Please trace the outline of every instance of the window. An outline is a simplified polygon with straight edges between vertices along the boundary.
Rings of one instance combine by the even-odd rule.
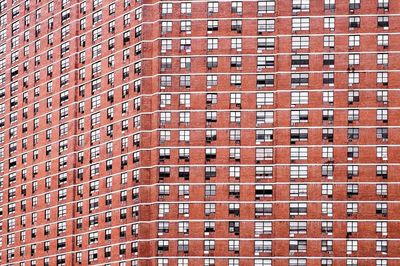
[[[388,225],[388,223],[384,221],[380,221],[376,222],[376,231],[377,233],[381,233],[383,235],[387,235]]]
[[[322,190],[321,188],[322,195],[324,195],[330,197],[333,195],[333,185],[331,184],[322,184]]]
[[[359,110],[357,109],[351,109],[349,110],[348,111],[348,122],[358,121],[359,119]]]
[[[389,35],[385,34],[381,34],[377,35],[377,45],[380,46],[384,46],[382,47],[387,48],[389,44]]]
[[[361,73],[356,72],[352,72],[348,74],[348,81],[349,85],[352,84],[358,84],[360,80],[359,78],[359,74]]]
[[[333,147],[322,147],[322,158],[333,159]]]
[[[347,187],[347,196],[350,197],[354,195],[358,195],[358,193],[359,189],[358,184],[348,184]]]
[[[332,233],[333,231],[333,222],[331,222],[323,221],[321,225],[321,232],[324,233]]]
[[[376,110],[376,119],[379,121],[387,122],[388,120],[388,110],[386,109],[380,109]]]
[[[240,124],[241,118],[241,112],[233,111],[231,111],[230,114],[230,122],[232,123],[236,123]]]
[[[328,251],[329,252],[333,250],[333,241],[331,240],[321,240],[321,251],[326,252]]]
[[[378,5],[377,7],[381,9],[388,9],[389,7],[389,0],[378,0]]]
[[[205,185],[205,196],[215,196],[216,194],[216,185]]]
[[[291,75],[291,82],[292,86],[304,86],[308,85],[309,81],[309,74],[307,73],[294,73],[292,74]]]
[[[161,40],[161,52],[165,52],[169,50],[172,50],[172,40],[166,39],[168,40]]]
[[[307,260],[305,259],[301,259],[295,258],[297,259],[289,259],[289,266],[306,266],[307,264]]]
[[[215,259],[211,258],[205,258],[204,261],[204,266],[215,266]]]
[[[289,250],[292,252],[306,252],[307,250],[307,240],[290,240],[289,245]]]
[[[295,92],[291,92],[291,104],[308,104],[308,92],[307,92],[293,91]]]
[[[180,67],[183,68],[190,69],[191,67],[191,58],[187,57],[183,57],[185,58],[180,58]]]
[[[209,14],[218,13],[218,6],[219,8],[218,2],[209,2],[208,5],[208,12]]]
[[[218,20],[208,20],[207,23],[207,30],[210,31],[218,31]]]
[[[267,38],[258,38],[257,41],[257,49],[260,50],[267,49],[265,50],[270,50],[275,48],[275,38],[273,37],[269,37]]]
[[[241,104],[241,94],[239,93],[231,93],[230,96],[230,103],[233,104]]]
[[[254,244],[255,253],[270,252],[272,251],[272,240],[256,240],[255,239]]]
[[[171,14],[172,12],[172,3],[162,3],[161,7],[161,11],[162,15]]]
[[[58,217],[62,217],[66,215],[67,211],[67,209],[66,205],[61,205],[63,206],[59,206],[58,209]]]
[[[273,93],[269,92],[267,93],[257,93],[256,96],[256,100],[257,108],[261,108],[263,106],[268,105],[272,105],[274,101],[273,97]]]
[[[379,27],[388,28],[389,26],[389,17],[387,16],[378,16],[377,21],[377,26]]]
[[[295,12],[308,12],[310,8],[310,1],[308,0],[293,0],[292,5],[292,11]]]
[[[268,13],[274,13],[275,11],[275,0],[260,0],[262,1],[258,1],[257,12],[260,15]]]
[[[233,1],[235,2],[232,2],[231,7],[231,12],[233,13],[242,14],[243,3],[240,1],[241,2],[237,1]]]
[[[322,204],[321,209],[322,207],[322,214],[324,215],[328,215],[326,216],[331,217],[333,214],[333,204],[331,203],[322,203],[321,206]]]
[[[376,131],[376,135],[377,139],[386,140],[387,140],[388,136],[388,128],[377,128]]]
[[[240,246],[239,241],[240,240],[229,240],[228,243],[228,250],[231,251],[239,251]]]
[[[360,61],[360,54],[349,54],[348,57],[348,62],[349,66],[358,65],[359,65]]]
[[[335,29],[335,18],[333,17],[325,17],[324,20],[324,29],[328,29],[333,30]]]
[[[376,203],[376,214],[379,214],[383,216],[384,217],[386,217],[388,212],[388,210],[387,203]]]
[[[239,259],[228,259],[228,266],[239,266]]]
[[[308,129],[304,128],[294,128],[290,130],[290,132],[291,142],[302,141],[307,141],[308,139]]]
[[[333,85],[334,83],[334,72],[325,72],[327,73],[323,73],[323,84],[328,84]]]
[[[291,62],[293,68],[300,67],[308,67],[309,65],[309,55],[292,55]]]
[[[291,111],[291,123],[298,123],[302,122],[303,123],[308,122],[308,110],[295,110]]]
[[[377,83],[381,84],[386,85],[388,84],[389,74],[388,72],[377,72],[377,76],[376,79]]]
[[[376,243],[376,251],[378,252],[387,253],[388,249],[388,241],[386,240],[377,240]]]
[[[377,63],[378,65],[382,65],[387,66],[389,62],[388,63],[389,59],[389,54],[387,53],[378,53],[377,56]]]
[[[290,203],[289,209],[290,215],[306,215],[307,213],[307,203]]]
[[[290,188],[290,197],[303,197],[307,196],[307,185],[292,185],[291,183]]]
[[[258,236],[266,234],[271,234],[272,232],[272,222],[268,222],[264,221],[262,222],[255,222],[255,235]]]
[[[356,16],[358,17],[353,16],[351,17],[349,17],[349,28],[351,29],[355,28],[359,28],[360,26],[360,21],[361,21],[360,17]]]
[[[289,227],[290,233],[293,234],[303,234],[307,233],[307,222],[305,222],[299,221],[301,222],[295,221],[297,222],[290,222]]]
[[[191,33],[190,32],[192,28],[191,27],[192,24],[191,21],[187,20],[184,20],[180,22],[180,26],[181,32]]]
[[[257,166],[256,169],[256,179],[259,180],[267,178],[272,178],[273,170],[271,166]],[[230,172],[232,175],[237,176],[239,175],[240,177],[240,171],[233,172],[235,173]],[[235,169],[234,167],[233,170]]]
[[[386,146],[377,146],[376,149],[376,157],[381,159],[383,160],[387,160],[388,158],[388,147]]]
[[[273,153],[273,149],[271,148],[256,148],[256,161],[261,161],[268,160],[272,159]]]
[[[230,168],[229,166],[229,177],[235,178],[238,179],[240,178],[240,167],[235,166],[231,166]]]
[[[190,15],[192,12],[192,3],[188,3],[184,2],[185,3],[181,3],[181,13],[183,14]]]
[[[101,39],[102,32],[102,28],[100,27],[92,31],[92,35],[93,41],[95,41],[99,39],[100,37]]]
[[[261,74],[257,75],[257,87],[259,88],[261,87],[274,85],[274,75],[272,74]]]
[[[271,215],[272,213],[272,204],[270,203],[256,203],[255,206],[255,215],[256,217],[263,216]]]
[[[359,137],[359,129],[357,128],[349,128],[347,131],[347,138],[350,139],[358,139]]]
[[[161,71],[165,71],[166,68],[171,68],[172,66],[172,58],[168,57],[164,57],[166,58],[161,58]]]
[[[309,37],[307,36],[295,36],[293,37],[292,38],[292,48],[293,50],[298,49],[308,49],[309,47]]]
[[[170,21],[165,21],[161,22],[161,34],[163,35],[168,32],[172,32],[172,22]],[[170,43],[172,46],[172,42],[171,44],[170,40],[161,40],[161,43],[164,44],[166,42]],[[163,45],[162,46],[163,48]]]
[[[356,146],[351,146],[347,148],[347,157],[351,159],[352,158],[358,158],[359,156],[359,148]]]
[[[335,46],[335,36],[331,35],[324,35],[323,39],[324,43],[324,47],[330,48],[334,48]]]
[[[332,91],[323,91],[323,103],[332,104],[334,103],[334,92]]]
[[[361,46],[360,45],[360,36],[358,35],[350,35],[348,38],[348,43],[349,47]]]
[[[242,29],[242,20],[231,20],[231,29],[232,31],[236,31],[237,33],[241,33]]]
[[[348,165],[347,168],[347,177],[348,179],[352,179],[354,176],[358,176],[359,170],[359,169],[358,165]]]
[[[242,76],[240,75],[231,75],[230,78],[230,84],[234,86],[240,86],[242,82]]]
[[[242,47],[242,39],[240,38],[234,38],[232,39],[231,40],[231,49],[236,49],[237,51],[241,51]]]
[[[204,213],[206,216],[210,216],[211,214],[215,214],[215,210],[216,206],[215,203],[206,203],[204,207]]]
[[[308,148],[306,147],[292,147],[294,148],[290,148],[290,156],[291,160],[306,160],[308,156],[307,157],[308,152]]]
[[[349,0],[349,9],[351,10],[360,9],[360,0]]]
[[[376,266],[387,266],[388,264],[388,260],[384,259],[377,259],[376,262]]]
[[[292,31],[305,30],[309,30],[310,24],[310,18],[293,18],[292,21]]]
[[[256,114],[256,124],[258,125],[266,123],[273,123],[273,119],[274,113],[271,111],[257,111]]]
[[[258,31],[259,33],[266,32],[273,32],[275,29],[275,20],[271,19],[260,19],[257,21],[257,25]]]

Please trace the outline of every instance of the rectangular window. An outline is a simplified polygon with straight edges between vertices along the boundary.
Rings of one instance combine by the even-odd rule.
[[[353,17],[349,17],[349,27],[350,29],[359,28],[360,26],[360,22],[361,20],[359,16],[351,16]]]
[[[306,147],[292,147],[294,148],[290,148],[290,159],[293,160],[306,160],[308,157],[308,148]]]
[[[352,12],[352,10],[354,11],[356,9],[360,9],[360,1],[362,0],[349,0],[349,8]]]
[[[274,102],[274,96],[272,92],[266,92],[262,93],[257,93],[256,96],[256,100],[257,108],[261,108],[263,106],[268,105],[272,105]]]
[[[292,67],[292,68],[303,67],[308,67],[309,65],[309,55],[292,55],[291,61]]]
[[[293,0],[292,5],[292,11],[295,12],[309,12],[310,6],[310,1],[308,0]]]
[[[348,43],[349,47],[361,46],[360,45],[360,35],[350,35],[348,38]]]
[[[293,18],[292,21],[292,31],[307,30],[309,30],[310,24],[310,18]]]
[[[335,0],[324,0],[324,9],[327,10],[335,10]]]
[[[331,48],[331,49],[335,47],[335,36],[333,35],[324,35],[323,39],[324,43],[324,47]]]
[[[389,8],[389,0],[378,0],[378,5],[376,6],[380,9],[383,9],[388,10]]]
[[[301,49],[308,49],[309,47],[309,37],[307,36],[296,36],[292,37],[292,50]]]
[[[389,26],[389,17],[387,16],[378,16],[377,21],[377,26],[379,27],[388,28]]]
[[[325,17],[324,20],[324,29],[334,30],[335,28],[335,18],[333,17]]]
[[[380,65],[386,66],[390,63],[388,62],[389,60],[389,54],[387,53],[378,53],[377,56],[377,64]]]
[[[307,86],[309,83],[309,74],[307,73],[295,73],[291,74],[291,82],[292,86]]]
[[[308,92],[300,91],[293,91],[295,92],[291,92],[291,103],[292,105],[299,104],[308,104]]]
[[[275,11],[275,0],[260,0],[258,1],[257,12],[260,16],[261,15],[268,13],[274,13]]]
[[[257,28],[259,33],[266,32],[273,32],[275,29],[275,20],[273,19],[260,19],[258,20],[257,21]]]

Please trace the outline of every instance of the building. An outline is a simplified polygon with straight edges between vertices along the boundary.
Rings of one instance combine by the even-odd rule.
[[[1,265],[14,266],[86,265],[119,266],[225,265],[232,266],[309,266],[320,265],[373,266],[400,265],[400,178],[400,96],[399,92],[400,42],[400,0],[251,0],[236,1],[60,0],[0,0],[0,209]]]

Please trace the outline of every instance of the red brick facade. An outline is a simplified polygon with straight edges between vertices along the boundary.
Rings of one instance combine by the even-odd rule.
[[[67,0],[56,1],[34,0],[0,0],[0,77],[1,265],[116,265],[120,266],[153,265],[301,266],[306,265],[386,266],[400,264],[399,199],[399,182],[400,104],[398,70],[400,43],[400,2],[389,0],[292,0],[227,1]]]

